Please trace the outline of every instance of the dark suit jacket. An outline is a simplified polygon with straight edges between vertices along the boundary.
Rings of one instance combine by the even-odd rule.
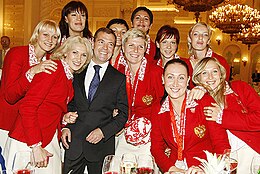
[[[109,64],[102,80],[100,83],[91,103],[89,103],[86,94],[84,85],[84,81],[86,73],[87,68],[79,74],[75,75],[73,84],[75,93],[73,101],[69,105],[69,111],[77,111],[79,116],[75,124],[71,125],[68,127],[71,131],[72,135],[72,142],[70,143],[70,147],[66,152],[66,158],[72,160],[78,158],[83,152],[86,159],[91,162],[96,162],[102,160],[106,155],[110,154],[114,154],[115,148],[115,139],[114,137],[117,132],[122,129],[127,120],[128,116],[128,107],[126,89],[126,83],[125,76],[118,71]],[[89,133],[96,128],[100,128],[104,134],[104,138],[97,144],[92,144],[86,141],[86,138]],[[111,116],[114,108],[119,109],[119,114],[115,117]]]

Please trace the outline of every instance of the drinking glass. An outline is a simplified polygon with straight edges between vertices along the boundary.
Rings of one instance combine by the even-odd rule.
[[[251,164],[251,173],[254,174],[260,174],[260,156],[254,156],[252,161]]]
[[[137,160],[135,155],[130,153],[125,153],[127,154],[123,154],[121,162],[121,174],[137,174]]]
[[[225,157],[226,165],[226,169],[228,172],[229,173],[236,173],[236,171],[238,163],[236,159],[237,157],[237,151],[233,151],[232,153],[231,149],[225,149],[224,152],[223,156]]]
[[[103,164],[102,170],[102,174],[119,174],[120,172],[120,166],[121,158],[117,156],[113,155],[109,155],[105,157]]]
[[[30,151],[17,151],[14,157],[12,168],[13,173],[16,174],[34,174],[34,167],[35,165],[33,155]]]
[[[154,172],[154,160],[152,156],[151,155],[141,154],[143,155],[139,155],[137,161],[137,174],[153,174]]]

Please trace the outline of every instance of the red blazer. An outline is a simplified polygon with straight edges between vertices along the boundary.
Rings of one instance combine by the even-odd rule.
[[[210,122],[206,121],[203,111],[203,106],[210,104],[213,100],[209,95],[205,95],[202,100],[196,101],[199,104],[195,107],[186,109],[186,122],[184,144],[183,157],[186,158],[187,164],[189,167],[193,165],[198,165],[201,163],[192,157],[206,158],[206,154],[202,151],[205,150],[217,153],[223,153],[224,150],[230,148],[227,135],[225,130],[219,125],[214,122]],[[175,141],[174,142],[173,132],[170,115],[169,111],[164,112],[159,114],[161,107],[160,103],[158,102],[153,105],[152,125],[151,138],[151,152],[154,157],[156,162],[163,172],[167,172],[171,166],[174,166],[177,159],[177,145]],[[198,128],[203,125],[206,127],[205,134],[201,139],[196,134],[194,129]],[[168,159],[164,152],[166,146],[171,149],[171,153]]]
[[[13,125],[18,114],[18,108],[20,104],[20,101],[24,96],[30,84],[25,75],[26,72],[31,68],[29,64],[29,46],[21,46],[19,47],[15,47],[10,49],[6,56],[4,60],[3,71],[1,83],[0,94],[0,128],[6,130],[10,130]]]
[[[144,79],[143,81],[139,81],[138,86],[135,97],[135,104],[132,108],[131,103],[129,103],[129,107],[131,110],[131,115],[135,114],[135,118],[138,118],[143,116],[149,119],[150,120],[152,109],[152,105],[156,100],[160,100],[163,95],[164,91],[164,89],[162,83],[162,68],[158,66],[153,64],[153,63],[148,61],[147,64],[145,71]],[[143,101],[143,97],[145,97],[146,96],[152,96],[153,98],[152,102],[151,104],[147,104]]]
[[[232,89],[238,96],[237,98],[233,95],[229,94],[226,96],[227,106],[223,111],[222,124],[223,128],[230,130],[233,134],[242,140],[258,153],[260,153],[260,144],[259,146],[260,140],[260,99],[259,95],[255,92],[253,88],[246,83],[242,81],[235,81],[230,84]],[[243,109],[242,105],[247,109],[247,114],[242,112]],[[239,105],[239,99],[243,103]]]
[[[60,130],[61,119],[64,113],[67,112],[67,104],[73,96],[74,91],[72,85],[72,80],[69,80],[65,74],[63,66],[60,61],[56,61],[58,65],[57,66],[57,70],[51,74],[43,73],[38,74],[34,77],[32,82],[25,96],[21,101],[19,109],[19,115],[17,118],[14,128],[10,131],[9,136],[17,140],[25,143],[29,146],[37,143],[42,141],[42,148],[49,144],[53,137],[57,129]],[[58,131],[58,132],[60,136],[60,131]]]

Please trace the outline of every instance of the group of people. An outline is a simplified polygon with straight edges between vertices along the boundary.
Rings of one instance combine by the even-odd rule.
[[[183,58],[177,55],[180,34],[177,28],[167,25],[162,26],[158,31],[154,43],[149,36],[149,31],[153,23],[153,14],[147,7],[136,7],[131,16],[131,30],[124,19],[113,19],[109,21],[106,27],[98,28],[93,37],[88,26],[88,12],[86,7],[81,1],[70,1],[62,10],[59,25],[51,20],[43,20],[36,26],[28,45],[11,48],[4,60],[0,92],[0,130],[1,142],[0,147],[4,148],[4,157],[7,168],[11,168],[15,153],[19,151],[32,151],[35,162],[35,173],[72,174],[97,174],[102,173],[102,166],[105,156],[112,154],[121,156],[125,153],[132,153],[136,155],[148,154],[154,157],[156,165],[154,173],[178,172],[187,173],[204,173],[199,167],[200,162],[193,157],[206,158],[205,150],[213,153],[222,154],[227,148],[238,155],[234,157],[238,162],[237,173],[245,174],[250,172],[250,162],[254,156],[259,156],[260,146],[256,143],[260,142],[260,99],[256,92],[247,84],[241,81],[229,82],[230,69],[225,58],[213,52],[210,46],[211,29],[206,23],[198,22],[190,29],[188,36],[189,58]],[[59,140],[65,149],[64,164],[62,169],[62,159]]]

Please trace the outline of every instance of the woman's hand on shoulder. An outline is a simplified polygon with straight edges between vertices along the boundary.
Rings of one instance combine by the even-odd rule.
[[[193,99],[199,100],[204,96],[207,91],[204,87],[200,86],[197,86],[193,88],[190,92],[188,97],[188,101],[190,101],[195,100]]]
[[[30,74],[33,75],[37,74],[41,72],[45,72],[45,73],[49,74],[53,73],[51,71],[55,72],[57,68],[57,63],[51,60],[47,60],[43,61],[40,63],[34,66],[30,69]]]

